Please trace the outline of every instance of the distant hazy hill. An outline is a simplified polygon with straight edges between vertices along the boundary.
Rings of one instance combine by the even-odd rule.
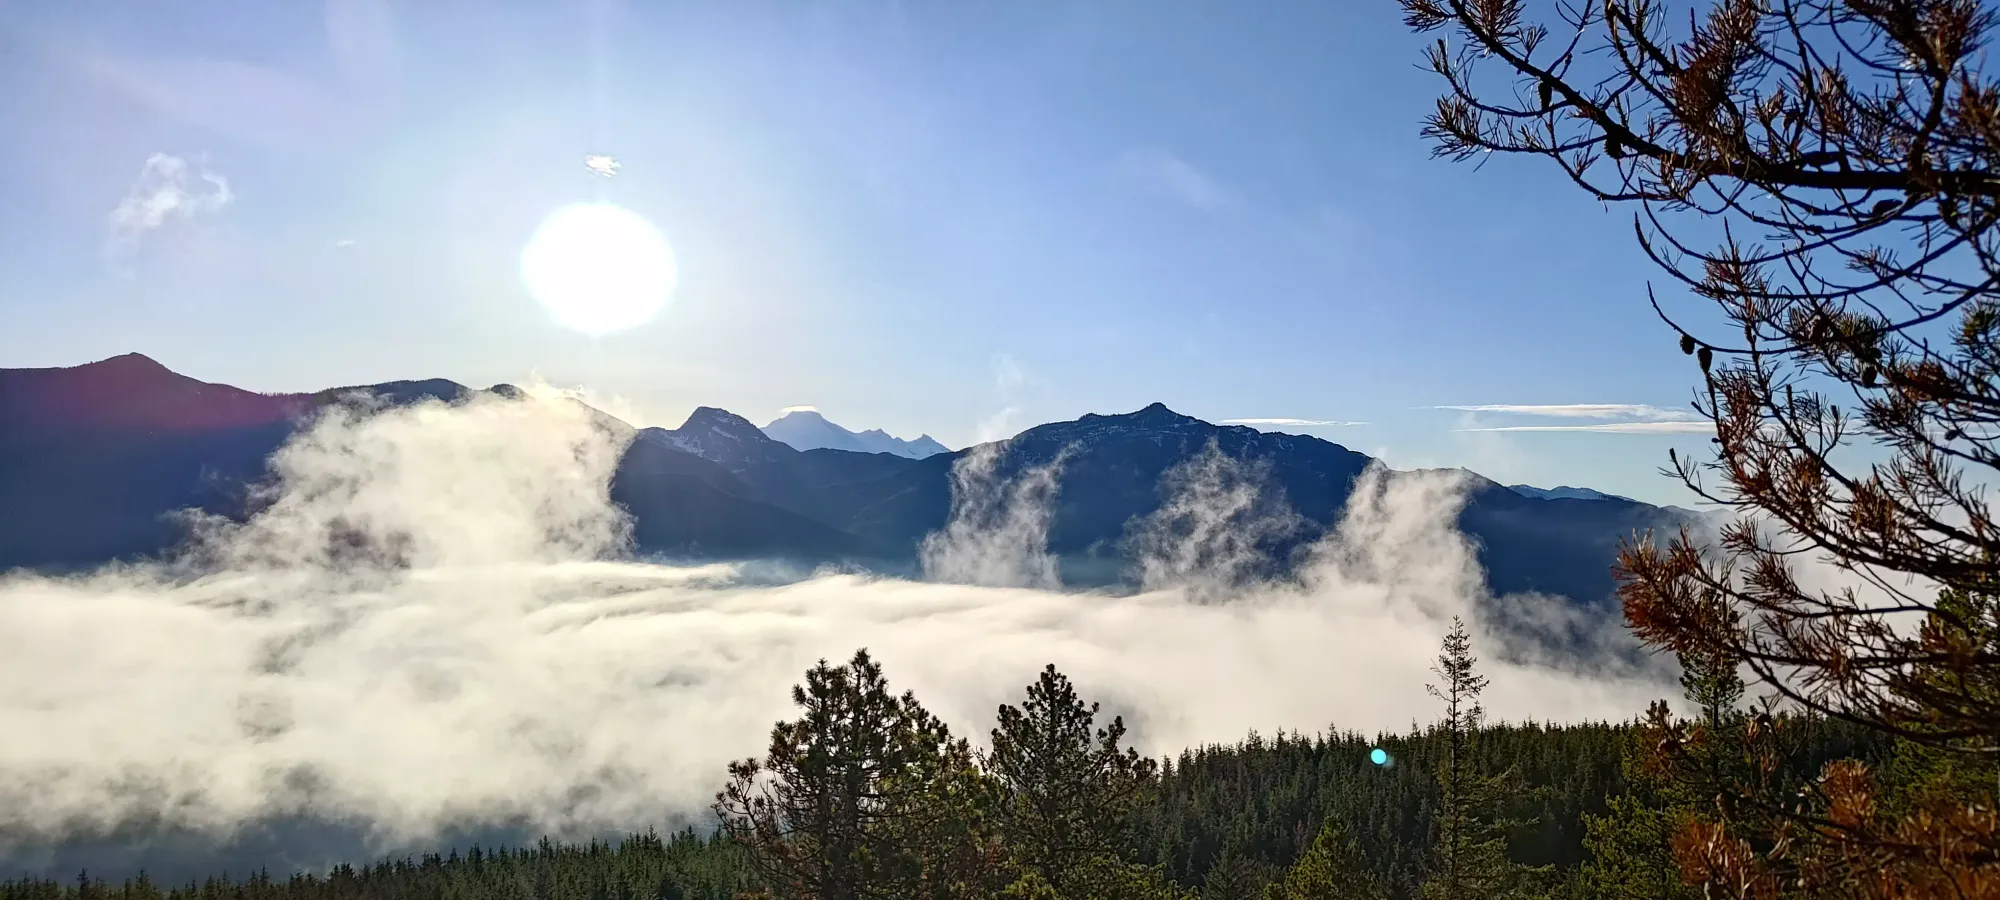
[[[949,452],[947,448],[926,434],[914,440],[898,439],[877,428],[856,433],[825,419],[819,412],[808,410],[794,410],[763,427],[762,431],[770,437],[799,450],[832,449],[863,453],[885,453],[916,459]]]
[[[248,486],[265,477],[266,459],[320,406],[359,392],[389,403],[462,400],[479,392],[446,380],[408,381],[328,390],[310,395],[264,395],[183,377],[142,356],[130,355],[66,369],[0,370],[0,567],[72,568],[169,551],[181,537],[173,512],[188,508],[243,516]],[[638,552],[689,558],[767,558],[909,566],[924,535],[945,526],[952,503],[951,467],[973,449],[914,458],[886,452],[794,448],[728,411],[703,407],[677,429],[638,429],[613,478],[612,499],[632,513]],[[1062,456],[1060,482],[1049,530],[1049,549],[1061,558],[1067,583],[1107,583],[1127,573],[1125,538],[1130,523],[1161,508],[1163,475],[1213,444],[1227,457],[1256,465],[1304,522],[1266,548],[1280,556],[1334,524],[1369,457],[1322,439],[1209,424],[1155,404],[1136,412],[1040,425],[994,447],[994,474],[1003,480]],[[1538,496],[1476,477],[1458,524],[1473,539],[1496,591],[1538,590],[1596,603],[1608,598],[1617,541],[1647,528],[1680,524],[1689,514],[1588,491],[1591,502]],[[489,392],[518,397],[518,390],[501,384]]]
[[[1539,499],[1613,500],[1628,502],[1636,502],[1626,497],[1604,493],[1593,489],[1567,486],[1560,486],[1550,489],[1539,488],[1523,484],[1509,486],[1509,489],[1524,496]]]

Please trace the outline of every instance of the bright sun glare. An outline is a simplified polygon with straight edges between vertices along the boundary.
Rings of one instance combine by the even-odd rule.
[[[643,325],[662,309],[677,284],[678,270],[672,248],[658,230],[636,213],[604,202],[571,205],[555,211],[539,226],[522,251],[521,276],[527,290],[561,325],[595,337]]]

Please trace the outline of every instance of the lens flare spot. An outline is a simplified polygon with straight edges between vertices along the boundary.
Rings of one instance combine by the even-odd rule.
[[[1383,749],[1378,747],[1371,750],[1369,757],[1371,763],[1377,766],[1386,766],[1389,760],[1389,754]]]

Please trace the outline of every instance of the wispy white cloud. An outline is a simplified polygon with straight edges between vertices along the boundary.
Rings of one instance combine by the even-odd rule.
[[[795,412],[818,412],[816,406],[810,405],[795,405],[781,408],[781,413],[787,414]]]
[[[1649,422],[1625,422],[1584,425],[1530,425],[1487,427],[1473,427],[1453,429],[1460,432],[1587,432],[1633,434],[1707,434],[1713,432],[1713,423],[1706,421],[1653,421]]]
[[[1121,158],[1117,167],[1119,175],[1140,186],[1203,212],[1215,212],[1235,203],[1234,194],[1217,180],[1190,162],[1168,153],[1157,151],[1133,151]]]
[[[358,242],[352,239],[342,239],[334,242],[334,247],[338,249],[350,249],[356,247]]]
[[[235,198],[226,178],[203,167],[192,166],[181,157],[156,152],[146,160],[138,177],[109,217],[114,241],[130,242],[177,219],[189,219],[218,212],[232,203]]]
[[[1020,389],[1028,381],[1028,372],[1013,354],[1002,352],[991,357],[995,394],[1001,405],[1001,409],[977,423],[975,444],[999,440],[1015,433],[1015,421],[1020,412],[1018,402]]]
[[[1013,355],[1006,353],[994,354],[992,362],[996,388],[1003,393],[1008,393],[1020,387],[1026,381],[1026,371]]]
[[[1367,422],[1330,420],[1315,420],[1299,418],[1272,417],[1268,418],[1242,418],[1222,420],[1221,424],[1230,425],[1239,425],[1259,428],[1266,427],[1342,427],[1367,425]]]
[[[1645,422],[1695,422],[1703,420],[1691,411],[1678,410],[1643,404],[1485,404],[1481,405],[1441,405],[1428,408],[1469,412],[1566,418],[1611,419],[1633,419]]]

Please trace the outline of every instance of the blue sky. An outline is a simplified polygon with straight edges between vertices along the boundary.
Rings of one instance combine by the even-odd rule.
[[[614,409],[645,424],[675,424],[696,405],[720,405],[761,423],[807,403],[848,427],[931,434],[954,446],[1042,422],[1160,402],[1203,419],[1287,419],[1367,425],[1287,425],[1408,466],[1464,466],[1508,482],[1580,484],[1665,503],[1690,499],[1657,472],[1670,445],[1700,451],[1707,439],[1657,422],[1686,407],[1697,372],[1644,304],[1646,281],[1666,287],[1632,242],[1629,209],[1604,209],[1531,160],[1493,160],[1483,169],[1431,159],[1417,129],[1438,88],[1392,3],[1032,2],[989,4],[729,0],[643,3],[336,0],[327,4],[81,0],[0,9],[0,309],[0,367],[70,365],[136,349],[192,376],[268,391],[438,376],[479,386],[533,376],[599,391]],[[661,316],[637,328],[595,339],[563,329],[518,284],[519,250],[550,211],[600,195],[652,221],[676,248],[681,286]],[[581,164],[587,153],[614,154],[620,174],[596,179]],[[1481,431],[1578,426],[1597,431]]]

